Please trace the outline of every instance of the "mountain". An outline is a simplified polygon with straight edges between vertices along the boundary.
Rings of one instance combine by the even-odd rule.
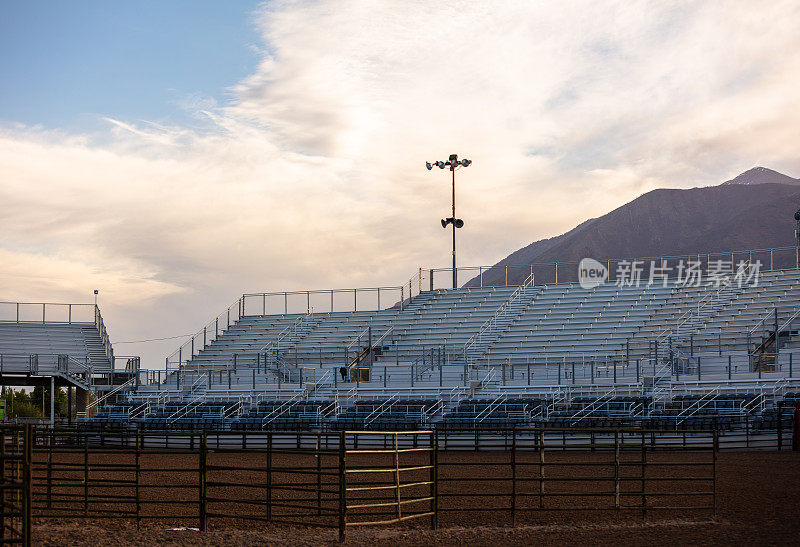
[[[577,262],[586,257],[598,259],[690,255],[702,253],[795,246],[793,213],[800,207],[800,180],[763,168],[754,168],[719,186],[688,189],[660,189],[649,192],[601,217],[589,220],[562,235],[535,242],[511,254],[483,273],[483,284],[496,285],[505,283],[507,265],[509,284],[523,281],[530,274],[530,264],[537,264],[534,269],[537,282],[554,282],[555,261],[559,261],[559,281],[574,281],[577,277]],[[795,251],[785,251],[772,256],[775,267],[795,265]],[[753,256],[768,267],[770,258],[767,251]],[[465,286],[478,286],[482,281],[477,277],[468,282]],[[781,179],[784,183],[761,182]],[[735,260],[749,258],[738,255]]]
[[[732,179],[721,184],[726,185],[748,185],[773,183],[778,184],[791,184],[796,185],[800,184],[800,179],[796,179],[770,169],[763,167],[755,167],[742,173],[733,179]]]

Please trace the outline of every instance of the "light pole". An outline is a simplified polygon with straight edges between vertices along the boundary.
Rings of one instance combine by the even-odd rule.
[[[800,208],[794,213],[794,218],[796,222],[795,236],[796,242],[796,269],[800,269]]]
[[[463,227],[464,223],[462,219],[456,218],[455,207],[455,170],[460,167],[468,167],[473,161],[466,159],[458,160],[457,154],[450,154],[448,162],[438,161],[432,163],[426,161],[426,168],[431,171],[434,165],[442,169],[448,166],[452,175],[452,216],[441,220],[442,227],[446,229],[448,224],[452,224],[452,239],[453,243],[452,256],[452,264],[453,286],[454,290],[458,285],[457,279],[456,256],[456,229]]]

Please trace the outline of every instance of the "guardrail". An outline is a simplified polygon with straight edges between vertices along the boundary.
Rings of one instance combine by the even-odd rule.
[[[278,315],[344,312],[375,311],[396,307],[402,310],[406,296],[404,286],[383,286],[381,287],[370,287],[306,290],[257,293],[247,293],[242,296],[241,316],[280,314]]]
[[[478,523],[504,521],[512,526],[553,511],[572,511],[574,516],[607,511],[715,513],[718,433],[707,430],[666,430],[587,428],[458,429],[411,431],[269,432],[248,433],[36,430],[31,439],[31,507],[34,517],[77,519],[116,518],[138,523],[151,520],[207,530],[208,525],[235,519],[333,528],[344,541],[350,528],[360,526],[390,526],[412,519],[426,519],[431,528],[452,524],[465,514]],[[482,481],[478,496],[475,481]]]
[[[93,304],[81,304],[38,302],[20,302],[0,301],[0,322],[31,323],[63,323],[70,324],[95,323],[97,319],[97,306]]]

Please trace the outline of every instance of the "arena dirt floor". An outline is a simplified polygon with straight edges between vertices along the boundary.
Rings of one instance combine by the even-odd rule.
[[[526,512],[518,517],[516,527],[510,527],[508,510],[492,510],[482,513],[442,513],[439,530],[431,531],[426,518],[413,525],[347,529],[347,543],[358,545],[390,544],[415,545],[446,544],[599,544],[606,543],[636,545],[719,544],[798,545],[800,536],[800,452],[720,452],[717,463],[717,509],[715,517],[704,511],[673,511],[666,515],[653,510],[643,519],[639,511],[569,512]],[[311,526],[278,525],[259,521],[210,519],[207,532],[196,531],[197,519],[143,521],[138,529],[134,520],[104,519],[47,518],[35,517],[33,543],[45,545],[205,545],[243,545],[276,544],[311,545],[338,543],[336,529]],[[490,482],[475,481],[459,487],[466,493],[486,493],[502,482],[490,477],[505,478],[506,469],[491,465],[508,455],[485,453],[454,453],[440,456],[440,463],[451,463],[440,467],[440,478],[456,470],[460,476],[487,478]],[[490,506],[491,498],[465,498],[442,499],[441,507]],[[217,477],[208,480],[257,481],[257,473],[242,471],[230,473],[219,471]],[[196,466],[196,456],[177,456],[168,458],[169,464],[178,468]],[[153,488],[149,491],[156,498],[173,499],[177,490]],[[174,475],[163,474],[150,479],[167,485]],[[151,511],[181,511],[179,504],[160,508],[154,505]],[[198,492],[188,490],[187,503],[194,503]],[[481,464],[461,467],[454,465],[463,460]],[[240,465],[251,466],[246,457]],[[195,506],[185,513],[197,514]]]

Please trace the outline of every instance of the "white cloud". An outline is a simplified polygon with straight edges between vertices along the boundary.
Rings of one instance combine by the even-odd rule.
[[[425,171],[423,163],[456,152],[476,162],[458,176],[460,214],[467,222],[460,236],[462,262],[489,264],[530,241],[560,233],[658,186],[685,187],[722,182],[758,161],[797,177],[800,171],[795,145],[800,141],[800,111],[797,104],[800,61],[800,8],[793,2],[662,3],[600,2],[541,3],[433,2],[398,3],[339,1],[270,3],[256,16],[264,40],[261,63],[251,76],[232,86],[233,102],[220,106],[198,94],[183,104],[204,120],[203,130],[107,117],[108,131],[94,136],[13,125],[0,128],[0,253],[0,278],[5,299],[81,299],[99,284],[114,339],[138,339],[193,330],[243,291],[275,290],[402,283],[419,265],[445,265],[450,242],[437,223],[449,211],[449,173]],[[152,346],[138,350],[155,356]]]

